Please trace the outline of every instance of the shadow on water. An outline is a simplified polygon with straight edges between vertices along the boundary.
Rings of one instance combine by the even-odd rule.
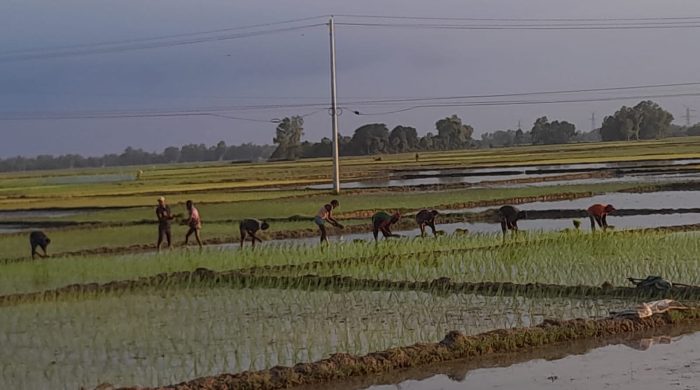
[[[457,361],[374,376],[363,377],[341,383],[334,383],[332,388],[342,390],[366,390],[491,389],[518,389],[533,390],[547,388],[601,389],[606,388],[644,390],[654,390],[666,388],[695,388],[700,378],[700,361],[694,349],[700,340],[700,325],[659,329],[649,332],[605,339],[591,339],[541,348],[525,353],[496,355],[491,357]],[[321,386],[296,387],[295,390],[321,390]]]

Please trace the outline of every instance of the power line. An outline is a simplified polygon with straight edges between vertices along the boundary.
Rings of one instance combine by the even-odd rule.
[[[387,23],[349,22],[339,22],[335,24],[340,26],[359,27],[386,28],[419,29],[442,30],[538,30],[542,31],[551,30],[628,30],[651,29],[688,29],[700,28],[700,22],[696,22],[685,24],[643,25],[645,24],[633,25],[533,25],[462,25],[410,23]]]
[[[337,17],[374,19],[405,20],[421,20],[444,21],[488,21],[511,22],[596,22],[631,21],[665,21],[674,20],[678,21],[683,20],[700,20],[700,16],[666,17],[627,18],[485,18],[463,17],[435,17],[413,16],[367,15],[369,14],[338,14]]]
[[[680,97],[700,96],[700,92],[692,93],[665,94],[653,95],[644,95],[632,96],[610,97],[588,98],[572,99],[519,101],[494,101],[472,102],[458,102],[438,104],[417,105],[389,111],[368,113],[361,112],[357,110],[353,110],[347,107],[345,108],[350,110],[357,115],[365,116],[386,115],[400,113],[418,109],[429,108],[462,107],[501,106],[524,105],[556,104],[569,103],[594,102],[611,101],[640,99],[665,98]]]
[[[75,119],[137,117],[192,116],[202,115],[217,116],[222,116],[235,111],[250,111],[308,109],[314,110],[306,116],[328,109],[328,102],[312,102],[308,103],[247,105],[207,106],[174,109],[150,110],[79,111],[75,112],[14,112],[0,113],[0,120],[59,119]],[[597,88],[539,91],[511,93],[425,97],[389,99],[380,99],[358,100],[342,102],[343,107],[360,106],[369,106],[398,105],[404,103],[441,102],[443,103],[411,106],[415,108],[449,106],[462,106],[466,104],[490,105],[517,102],[523,101],[503,100],[485,100],[497,98],[571,94],[579,94],[595,92],[607,92],[678,87],[699,86],[700,82],[685,82]],[[638,98],[644,98],[678,96],[684,96],[680,91],[672,94],[639,95]],[[579,98],[577,99],[598,99],[598,101],[626,99],[635,98],[627,96],[623,97],[609,97]],[[397,111],[387,111],[391,113],[408,111],[405,107]],[[482,99],[481,101],[465,102],[458,100],[473,100]],[[695,96],[695,92],[684,92],[690,96]],[[524,101],[533,104],[537,104],[537,101]],[[561,102],[569,102],[568,99]]]
[[[326,16],[313,16],[274,22],[224,28],[220,29],[196,32],[165,35],[110,41],[97,42],[69,45],[49,47],[21,49],[7,51],[0,53],[0,56],[6,56],[12,54],[26,53],[40,51],[50,51],[107,46],[130,44],[169,39],[195,36],[202,35],[217,34],[225,32],[260,28],[286,24],[298,23],[301,22],[323,18]]]
[[[149,112],[104,112],[82,113],[19,113],[0,115],[0,121],[50,120],[79,119],[107,119],[130,118],[185,117],[192,116],[207,116],[238,120],[269,123],[277,123],[280,119],[258,119],[233,116],[227,113],[199,110],[189,110],[191,111]],[[468,107],[499,106],[528,105],[559,104],[570,103],[613,101],[639,99],[666,98],[700,96],[700,92],[689,92],[685,93],[607,97],[598,97],[567,99],[535,100],[513,100],[457,102],[417,105],[394,110],[379,112],[361,112],[345,105],[341,107],[358,115],[367,116],[387,115],[427,108]],[[310,116],[327,109],[322,108],[300,116],[305,117]]]
[[[641,89],[649,89],[673,87],[694,86],[700,85],[700,82],[687,82],[685,83],[678,83],[656,84],[598,88],[561,90],[540,91],[516,93],[484,94],[478,95],[461,95],[442,97],[411,98],[393,99],[371,100],[348,102],[346,104],[362,105],[365,104],[390,103],[430,101],[466,99],[478,99],[540,95],[546,95],[593,92],[602,92],[619,91]]]
[[[9,62],[30,60],[67,57],[95,54],[103,54],[139,50],[188,45],[209,42],[222,41],[246,38],[307,29],[326,25],[324,23],[318,23],[299,26],[240,33],[188,39],[146,43],[140,44],[110,47],[102,47],[51,52],[41,53],[42,52],[14,55],[0,56],[0,62]]]

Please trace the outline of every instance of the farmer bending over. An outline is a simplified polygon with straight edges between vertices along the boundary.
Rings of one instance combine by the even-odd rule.
[[[504,240],[506,235],[507,230],[511,230],[514,232],[518,231],[517,221],[526,217],[526,213],[513,206],[509,205],[507,205],[500,207],[498,211]]]
[[[402,237],[399,235],[391,233],[391,225],[397,223],[400,219],[400,215],[398,212],[391,215],[385,212],[381,211],[376,213],[372,216],[373,232],[374,237],[376,242],[378,238],[378,234],[380,230],[385,238],[394,237]]]
[[[591,227],[592,231],[595,231],[596,222],[604,231],[608,228],[608,226],[606,218],[608,214],[616,210],[613,205],[609,205],[595,204],[590,207],[587,210],[588,215],[591,223]]]
[[[343,227],[332,215],[332,211],[339,206],[339,202],[337,200],[333,200],[328,204],[324,205],[319,211],[314,220],[315,224],[319,227],[321,234],[320,243],[328,242],[326,229],[325,222],[328,222],[332,225],[338,228],[342,229]]]
[[[256,236],[256,233],[261,230],[266,230],[269,228],[269,224],[263,221],[255,219],[245,219],[240,222],[240,234],[241,238],[240,243],[242,249],[243,245],[247,235],[250,235],[252,242],[252,247],[254,248],[256,240],[262,244],[262,240]]]
[[[439,213],[435,210],[429,210],[423,209],[417,213],[416,217],[416,221],[419,226],[421,233],[421,237],[424,237],[425,233],[425,227],[427,226],[431,228],[432,232],[435,237],[437,236],[437,232],[435,226],[435,218]]]
[[[187,245],[190,237],[194,233],[197,243],[201,249],[203,245],[200,236],[201,226],[202,228],[201,218],[197,208],[195,208],[193,203],[190,199],[186,203],[186,207],[189,213],[189,218],[187,221],[187,225],[190,227],[185,237],[185,245]]]
[[[51,241],[42,231],[31,231],[29,238],[30,242],[32,259],[35,259],[35,256],[48,257],[47,252],[47,247]],[[41,248],[43,252],[43,256],[37,251],[37,247]]]

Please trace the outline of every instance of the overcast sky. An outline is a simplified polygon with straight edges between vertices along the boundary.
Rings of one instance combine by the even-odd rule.
[[[696,0],[431,0],[278,1],[266,0],[5,0],[0,3],[0,117],[9,113],[70,113],[92,111],[182,110],[203,107],[327,102],[329,95],[328,38],[326,26],[261,36],[163,48],[26,61],[2,61],[11,51],[188,33],[329,14],[347,14],[490,18],[597,18],[700,17],[700,3]],[[347,109],[375,113],[410,107],[410,103],[390,107],[352,106],[349,101],[357,100],[491,94],[690,82],[700,81],[698,29],[602,30],[590,31],[498,31],[401,29],[337,26],[338,93],[340,104],[347,107],[340,119],[341,133],[349,135],[362,123],[383,122],[391,128],[399,124],[415,126],[421,135],[434,130],[434,121],[455,113],[476,129],[476,133],[516,127],[519,120],[527,130],[538,116],[571,121],[581,130],[589,131],[594,111],[599,122],[622,105],[634,105],[639,100],[497,107],[449,107],[409,110],[402,113],[357,117]],[[0,156],[73,153],[89,155],[119,152],[129,145],[152,151],[187,143],[271,143],[276,124],[199,116],[189,117],[0,121]],[[316,140],[330,135],[330,118],[325,110],[280,108],[229,112],[225,115],[264,120],[306,113],[305,139]],[[654,99],[674,114],[677,123],[685,124],[685,106],[700,109],[700,97]],[[700,91],[698,87],[625,92],[623,96]],[[299,24],[325,23],[326,19],[314,19]],[[351,21],[339,16],[336,21]]]

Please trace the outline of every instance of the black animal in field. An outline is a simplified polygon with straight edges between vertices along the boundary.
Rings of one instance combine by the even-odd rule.
[[[47,252],[47,247],[51,241],[45,233],[41,231],[32,231],[29,236],[31,251],[32,259],[34,259],[37,255],[41,257],[48,257]],[[37,251],[37,247],[41,248],[43,252],[43,255]]]

